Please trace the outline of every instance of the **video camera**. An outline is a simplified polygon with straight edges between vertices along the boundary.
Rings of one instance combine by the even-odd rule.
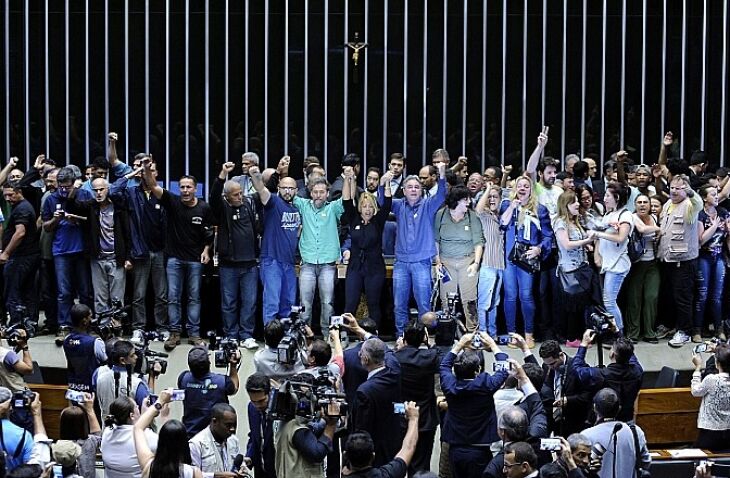
[[[19,321],[13,325],[5,326],[0,326],[0,337],[5,338],[9,346],[14,347],[18,346],[18,340],[20,337],[20,330],[25,330],[26,334],[26,339],[32,338],[36,333],[36,324],[29,313],[26,307],[22,305],[15,306],[16,315],[20,317]]]
[[[112,337],[121,336],[123,327],[128,324],[128,312],[130,306],[124,306],[119,298],[113,298],[111,304],[111,309],[104,312],[98,313],[94,319],[92,319],[91,324],[101,338],[105,341]]]
[[[156,331],[142,332],[142,345],[135,345],[135,351],[140,359],[137,361],[134,372],[140,374],[155,375],[155,376],[164,374],[167,370],[168,361],[166,359],[169,355],[166,353],[153,351],[148,348],[151,341],[163,341],[164,337],[162,333]],[[154,368],[155,364],[160,364],[161,371],[156,372]]]
[[[319,367],[314,374],[302,373],[282,383],[280,387],[272,390],[272,395],[269,403],[268,416],[273,420],[290,420],[297,416],[312,420],[319,417],[345,417],[348,412],[348,405],[344,395],[337,392],[335,388],[335,378],[326,367]]]
[[[238,351],[238,342],[234,339],[217,337],[215,331],[210,331],[207,333],[210,343],[210,349],[214,349],[214,361],[215,367],[221,368],[225,368],[229,365],[232,354],[233,355]]]
[[[588,317],[588,327],[596,332],[597,335],[602,336],[611,334],[614,316],[606,311],[596,308],[594,312]]]
[[[279,319],[285,331],[285,335],[282,339],[277,347],[277,362],[289,365],[294,365],[298,359],[305,361],[303,355],[306,351],[306,332],[307,322],[300,318],[299,314],[304,311],[304,306],[292,306],[290,316],[291,317]]]
[[[458,312],[457,308],[460,303],[459,297],[456,292],[451,292],[447,294],[447,302],[443,310],[435,312],[438,322],[434,337],[436,346],[450,346],[463,335],[462,322],[464,317],[462,312]]]
[[[28,389],[20,390],[13,392],[12,401],[12,407],[17,410],[29,410],[30,406],[33,401],[35,397],[34,392]]]

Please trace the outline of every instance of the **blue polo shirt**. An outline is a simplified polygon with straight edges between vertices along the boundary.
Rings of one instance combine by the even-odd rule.
[[[267,257],[283,263],[295,264],[295,260],[299,231],[301,224],[301,215],[297,208],[283,200],[278,195],[272,194],[264,207],[264,228],[261,251],[261,257]]]
[[[81,224],[74,223],[66,219],[61,219],[55,230],[52,246],[52,252],[54,256],[61,255],[69,255],[86,251],[83,231]],[[43,204],[42,215],[42,220],[45,221],[52,219],[58,205],[60,205],[60,209],[65,210],[67,198],[62,196],[58,190],[48,196]],[[79,201],[92,200],[94,195],[84,189],[77,189],[75,198]]]
[[[34,440],[32,434],[21,428],[13,423],[8,419],[2,419],[2,426],[3,441],[5,445],[6,459],[6,471],[9,472],[21,465],[27,463],[31,457],[34,444]],[[25,437],[22,448],[19,448],[25,434]],[[17,452],[17,458],[14,456]]]
[[[392,200],[392,211],[396,219],[397,228],[395,250],[396,261],[409,262],[418,262],[431,259],[436,253],[434,237],[434,224],[435,214],[444,202],[446,194],[446,179],[438,179],[438,190],[436,194],[427,198],[420,198],[412,207],[405,198]]]

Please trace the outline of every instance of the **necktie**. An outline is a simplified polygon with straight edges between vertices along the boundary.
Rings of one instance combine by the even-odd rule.
[[[556,371],[555,375],[554,388],[554,393],[555,401],[561,400],[562,396],[562,387],[563,377],[561,373]],[[557,406],[553,406],[553,418],[556,423],[562,420],[562,407]]]
[[[265,429],[266,431],[267,420],[266,413],[264,412],[262,413],[261,432],[260,461],[262,470],[266,471],[264,456],[264,445],[266,436]]]

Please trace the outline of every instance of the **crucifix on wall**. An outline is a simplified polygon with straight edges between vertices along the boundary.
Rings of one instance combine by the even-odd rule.
[[[353,83],[357,84],[359,79],[358,66],[360,55],[360,51],[365,49],[369,45],[365,42],[361,42],[359,36],[359,32],[355,32],[354,36],[354,40],[345,44],[345,48],[348,48],[352,50],[353,72],[352,76],[353,78]]]

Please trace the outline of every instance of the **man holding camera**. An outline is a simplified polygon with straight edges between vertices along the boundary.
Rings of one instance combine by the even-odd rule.
[[[240,367],[241,353],[237,350],[230,354],[229,360],[228,375],[224,375],[211,372],[208,349],[204,347],[193,347],[188,354],[189,371],[182,372],[177,381],[177,388],[185,391],[185,397],[183,401],[184,411],[182,422],[185,426],[189,437],[192,437],[205,428],[209,423],[211,410],[216,403],[228,403],[228,396],[236,394],[239,388],[238,368]]]
[[[0,386],[0,446],[5,456],[5,470],[9,472],[20,465],[29,462],[33,451],[34,443],[32,432],[20,427],[14,423],[8,418],[13,408],[13,392],[4,386]]]
[[[27,391],[27,386],[22,376],[32,374],[34,368],[32,359],[27,342],[27,332],[21,328],[13,332],[11,338],[6,338],[8,341],[8,345],[14,347],[13,349],[0,346],[0,361],[2,361],[2,366],[0,366],[0,386],[8,388],[13,393],[23,391]],[[28,410],[20,409],[14,409],[9,418],[16,424],[28,430],[33,430],[32,419]]]
[[[218,403],[212,407],[209,426],[198,433],[189,441],[192,465],[201,469],[204,478],[234,478],[238,476],[238,470],[234,464],[236,458],[239,454],[239,441],[235,434],[237,426],[237,417],[236,410],[230,405],[226,403]]]
[[[276,477],[281,478],[324,477],[324,461],[328,454],[332,452],[334,435],[339,418],[339,403],[331,402],[318,412],[324,418],[325,426],[321,434],[316,432],[308,423],[310,418],[297,415],[285,422],[281,427],[275,439],[276,459],[275,465]],[[295,377],[297,382],[311,382],[309,374],[303,374]]]
[[[594,390],[606,387],[613,389],[619,395],[620,409],[616,418],[622,421],[633,421],[635,401],[641,387],[643,376],[643,370],[634,352],[634,345],[628,338],[620,337],[614,341],[609,355],[611,363],[604,368],[596,367],[590,367],[585,361],[587,349],[596,337],[596,331],[589,329],[584,332],[581,344],[574,358],[573,363],[581,388],[589,390]],[[611,323],[614,331],[616,325]]]
[[[113,344],[110,361],[110,366],[99,367],[92,376],[92,388],[96,394],[102,416],[109,414],[109,407],[116,398],[125,395],[132,398],[142,410],[144,401],[150,394],[150,389],[154,389],[156,374],[158,374],[160,365],[156,363],[146,383],[137,373],[133,373],[138,360],[137,351],[132,343],[126,340],[119,340]]]
[[[493,394],[502,386],[508,375],[507,354],[503,353],[494,340],[484,332],[478,334],[480,345],[494,354],[496,362],[503,366],[492,375],[482,371],[483,356],[474,350],[474,334],[466,333],[443,359],[440,366],[440,375],[441,387],[448,403],[448,408],[442,432],[442,441],[449,443],[449,458],[453,475],[462,478],[479,478],[492,456],[489,445],[498,440]]]
[[[254,354],[253,361],[256,372],[264,375],[272,380],[279,382],[291,376],[301,372],[305,369],[305,365],[298,355],[294,363],[283,363],[279,361],[278,350],[279,345],[286,334],[286,328],[280,319],[274,319],[264,326],[264,337],[265,347],[259,350]],[[308,335],[305,337],[308,342],[314,337],[307,326]]]
[[[90,335],[89,331],[92,319],[92,310],[84,304],[74,304],[70,312],[71,320],[74,330],[64,339],[63,348],[67,361],[68,377],[68,384],[70,389],[86,392],[92,392],[92,378],[94,373],[101,365],[107,361],[106,348],[101,338]]]

